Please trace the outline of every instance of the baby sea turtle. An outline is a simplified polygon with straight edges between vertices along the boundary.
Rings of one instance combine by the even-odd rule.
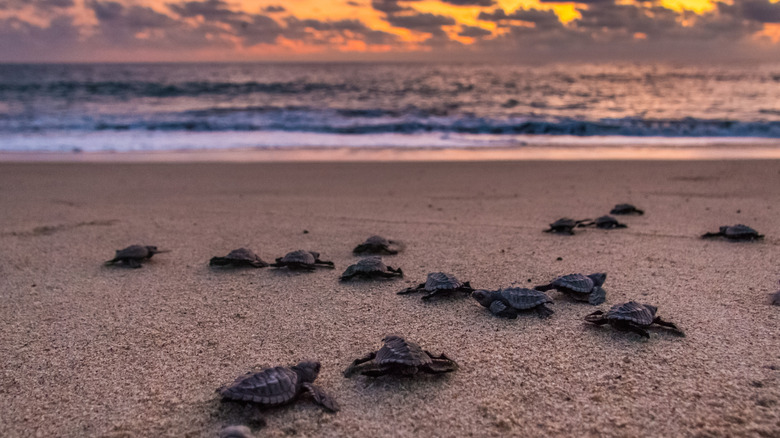
[[[752,240],[763,239],[764,235],[759,234],[757,231],[750,227],[742,224],[738,224],[733,226],[722,226],[719,228],[719,232],[715,233],[707,232],[700,237],[705,238],[717,237],[721,236],[731,240]]]
[[[628,215],[632,214],[643,215],[644,211],[635,207],[634,205],[630,204],[617,204],[610,212],[610,214],[619,215]]]
[[[398,292],[398,294],[405,294],[417,292],[427,292],[422,297],[423,300],[427,300],[439,294],[451,294],[457,292],[461,292],[469,294],[475,290],[471,287],[469,282],[461,282],[454,276],[450,274],[441,272],[429,273],[425,283],[422,283],[415,287],[411,287]]]
[[[141,262],[149,259],[156,254],[169,252],[169,250],[158,250],[156,246],[132,245],[116,251],[115,257],[111,260],[105,262],[106,265],[112,265],[120,263],[132,268],[141,268]]]
[[[606,215],[599,217],[594,221],[580,224],[578,226],[582,227],[591,226],[595,226],[601,229],[605,229],[626,228],[628,225],[621,223],[615,218],[611,216]]]
[[[403,246],[401,242],[390,240],[377,235],[373,235],[368,238],[364,242],[353,249],[353,253],[356,255],[371,254],[394,255],[403,249]]]
[[[386,278],[403,277],[403,273],[400,268],[396,269],[385,265],[380,256],[371,256],[360,260],[356,264],[350,265],[340,277],[341,282],[357,278],[369,279],[378,278]]]
[[[212,257],[209,263],[212,266],[252,267],[259,268],[270,266],[252,251],[246,248],[240,248],[232,251],[225,257]]]
[[[606,279],[607,273],[595,273],[590,275],[576,274],[565,275],[557,278],[550,283],[545,285],[536,286],[535,290],[546,291],[555,289],[579,301],[586,301],[593,305],[598,305],[604,302],[606,293],[602,287]]]
[[[598,325],[609,324],[621,331],[632,331],[642,336],[649,338],[649,333],[644,329],[654,324],[659,325],[673,329],[679,334],[684,334],[675,324],[661,320],[661,317],[656,317],[657,307],[631,301],[626,303],[613,306],[605,313],[602,311],[596,311],[586,316],[584,320]]]
[[[289,368],[280,366],[264,369],[256,373],[249,373],[237,379],[233,384],[219,388],[218,392],[226,399],[236,401],[252,402],[264,406],[277,406],[292,402],[302,394],[309,393],[313,398],[314,402],[322,406],[328,411],[337,412],[339,407],[335,400],[320,388],[312,384],[320,372],[320,363],[315,361],[303,361]]]
[[[269,266],[280,268],[285,267],[292,270],[305,270],[312,271],[316,269],[316,267],[323,267],[332,269],[335,267],[332,261],[323,261],[319,259],[319,253],[317,252],[301,250],[297,250],[289,253],[280,258],[276,258],[275,262]]]
[[[540,318],[545,318],[550,316],[555,312],[545,305],[554,301],[543,292],[538,290],[514,287],[492,291],[484,290],[477,290],[472,293],[472,297],[476,299],[481,305],[489,309],[492,314],[513,319],[517,317],[519,311],[535,309]]]
[[[377,351],[369,353],[365,356],[354,361],[344,372],[345,378],[357,373],[372,377],[376,377],[384,375],[397,375],[410,376],[420,373],[438,374],[452,372],[458,369],[457,363],[443,354],[437,356],[423,349],[417,344],[396,335],[388,335],[381,341],[385,344]]]
[[[550,224],[549,223],[550,228],[543,231],[549,233],[557,233],[574,234],[574,228],[578,226],[583,223],[590,221],[590,219],[579,220],[575,220],[570,218],[561,218]]]

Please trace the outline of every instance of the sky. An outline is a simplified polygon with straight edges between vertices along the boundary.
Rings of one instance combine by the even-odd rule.
[[[780,61],[780,0],[580,0],[576,2],[551,0],[122,0],[0,0],[0,62],[300,61],[411,61],[495,62],[628,61],[719,62]]]

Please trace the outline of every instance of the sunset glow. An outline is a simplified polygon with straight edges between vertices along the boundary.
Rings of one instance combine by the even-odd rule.
[[[699,55],[704,45],[721,58],[746,53],[746,47],[778,54],[778,33],[780,2],[767,0],[733,0],[722,2],[707,0],[661,0],[655,3],[626,0],[599,2],[577,2],[542,0],[299,0],[295,1],[203,0],[11,0],[0,3],[0,38],[10,43],[0,48],[0,61],[84,61],[113,60],[124,57],[130,60],[279,60],[319,59],[323,60],[358,59],[383,54],[381,59],[415,59],[416,54],[433,53],[447,59],[478,53],[484,59],[550,54],[557,47],[565,51],[577,45],[577,53],[659,53],[659,48],[669,48],[669,57],[684,58],[684,52],[695,46]]]

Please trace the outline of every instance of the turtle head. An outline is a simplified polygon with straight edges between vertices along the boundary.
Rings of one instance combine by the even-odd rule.
[[[587,276],[593,281],[594,285],[594,287],[601,287],[604,283],[606,279],[607,275],[606,273],[595,273]]]
[[[292,367],[291,367],[300,377],[302,382],[313,382],[317,377],[321,366],[319,362],[315,361],[303,361]]]
[[[145,246],[148,252],[150,257],[155,254],[164,253],[170,252],[170,250],[160,250],[155,246]]]
[[[472,297],[479,302],[482,306],[486,307],[490,307],[493,300],[491,292],[486,290],[476,290],[472,293]]]

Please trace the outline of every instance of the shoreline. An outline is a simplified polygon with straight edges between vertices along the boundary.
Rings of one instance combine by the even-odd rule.
[[[385,147],[288,147],[209,149],[183,149],[164,151],[88,152],[77,151],[71,152],[0,152],[0,163],[27,162],[92,162],[99,163],[122,162],[289,162],[389,162],[442,161],[447,162],[470,161],[650,161],[658,160],[671,161],[748,160],[780,159],[780,147],[757,144],[736,145],[726,143],[695,147],[653,146],[529,146],[440,148],[410,147],[401,148]]]

